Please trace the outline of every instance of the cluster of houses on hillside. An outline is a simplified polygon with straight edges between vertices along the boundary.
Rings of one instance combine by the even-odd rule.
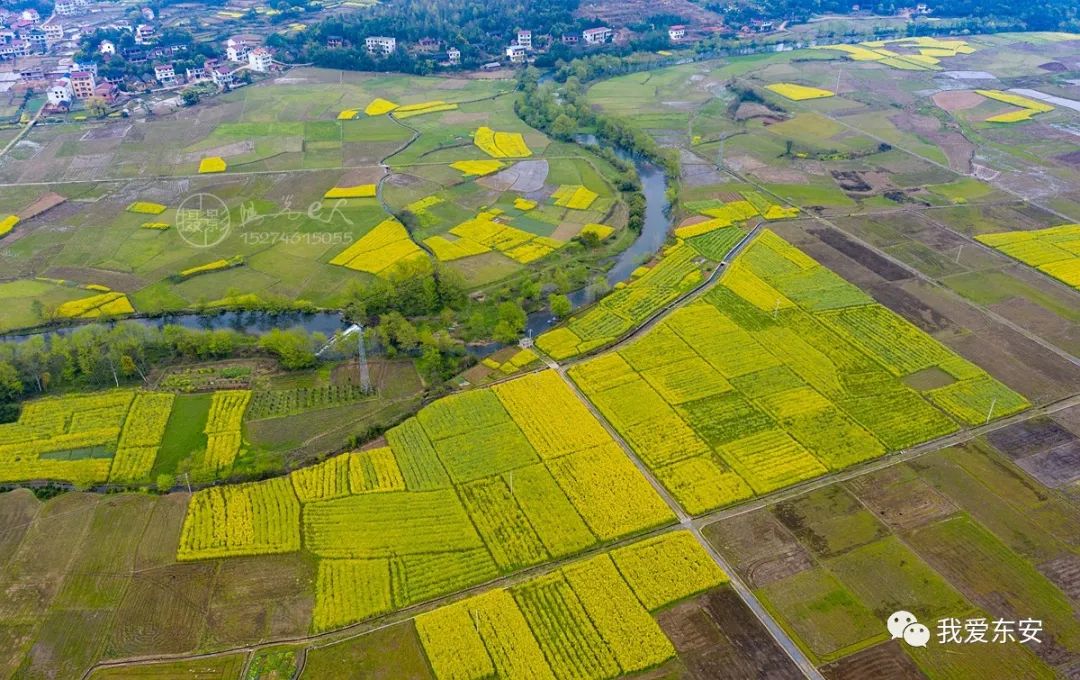
[[[51,47],[64,39],[64,30],[62,24],[54,18],[44,21],[38,11],[33,9],[28,9],[17,12],[0,8],[0,61],[25,56],[46,54]]]

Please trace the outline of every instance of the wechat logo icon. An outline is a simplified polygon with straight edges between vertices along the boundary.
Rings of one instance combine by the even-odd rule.
[[[930,630],[924,625],[919,623],[914,615],[909,612],[901,610],[893,613],[887,620],[887,627],[893,639],[902,638],[910,647],[926,647],[930,637]]]

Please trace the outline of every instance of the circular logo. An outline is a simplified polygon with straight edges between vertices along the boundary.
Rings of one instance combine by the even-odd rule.
[[[181,238],[190,245],[197,248],[210,248],[220,243],[230,234],[231,220],[228,208],[220,198],[211,194],[199,193],[186,197],[177,209],[176,218],[176,229]]]

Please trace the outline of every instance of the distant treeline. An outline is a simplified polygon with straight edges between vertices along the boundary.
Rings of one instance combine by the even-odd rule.
[[[971,32],[990,32],[1008,29],[1027,30],[1080,30],[1080,4],[1073,0],[1032,0],[1028,2],[1015,2],[1011,0],[929,0],[925,3],[931,8],[933,17],[955,18],[969,21]],[[803,22],[814,16],[825,14],[848,14],[853,4],[848,0],[756,0],[752,2],[735,4],[722,0],[711,0],[705,4],[708,9],[723,14],[726,24],[733,27],[744,25],[752,19]],[[895,15],[901,8],[913,7],[918,3],[906,0],[899,2],[860,3],[861,10],[885,16]]]

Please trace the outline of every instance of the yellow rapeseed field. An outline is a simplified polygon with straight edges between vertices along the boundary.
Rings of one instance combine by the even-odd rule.
[[[460,171],[467,176],[484,176],[495,172],[505,167],[504,163],[498,160],[466,160],[464,161],[457,161],[450,164],[450,167]]]
[[[356,242],[330,260],[330,264],[342,266],[350,269],[376,274],[386,272],[398,263],[413,259],[426,257],[425,253],[412,241],[404,226],[394,218],[388,218],[375,227]]]
[[[381,98],[377,98],[368,104],[364,111],[367,116],[377,116],[386,114],[398,108],[397,104],[391,101]]]
[[[203,158],[200,162],[198,170],[199,174],[215,173],[224,172],[227,168],[227,162],[221,157],[214,156],[212,157]]]
[[[613,551],[611,555],[619,571],[647,609],[655,611],[665,606],[727,582],[729,578],[716,564],[691,533],[685,531],[678,531],[640,542]]]
[[[532,156],[532,152],[527,145],[521,133],[499,132],[485,126],[477,129],[474,134],[474,142],[476,146],[493,158],[520,158]]]
[[[375,197],[377,192],[377,184],[361,184],[359,185],[334,187],[328,190],[324,194],[324,198],[331,199],[358,198],[362,198]]]
[[[791,100],[800,101],[831,97],[835,94],[828,90],[791,83],[776,83],[766,86],[767,89]]]
[[[8,234],[20,220],[18,216],[14,215],[10,215],[1,220],[0,221],[0,238]]]
[[[114,316],[134,313],[134,309],[125,294],[116,292],[110,292],[66,302],[58,306],[55,313],[62,318],[93,318],[105,316]]]
[[[163,213],[168,208],[164,205],[147,201],[137,201],[128,205],[126,209],[129,212],[144,214],[152,214],[154,215]]]

